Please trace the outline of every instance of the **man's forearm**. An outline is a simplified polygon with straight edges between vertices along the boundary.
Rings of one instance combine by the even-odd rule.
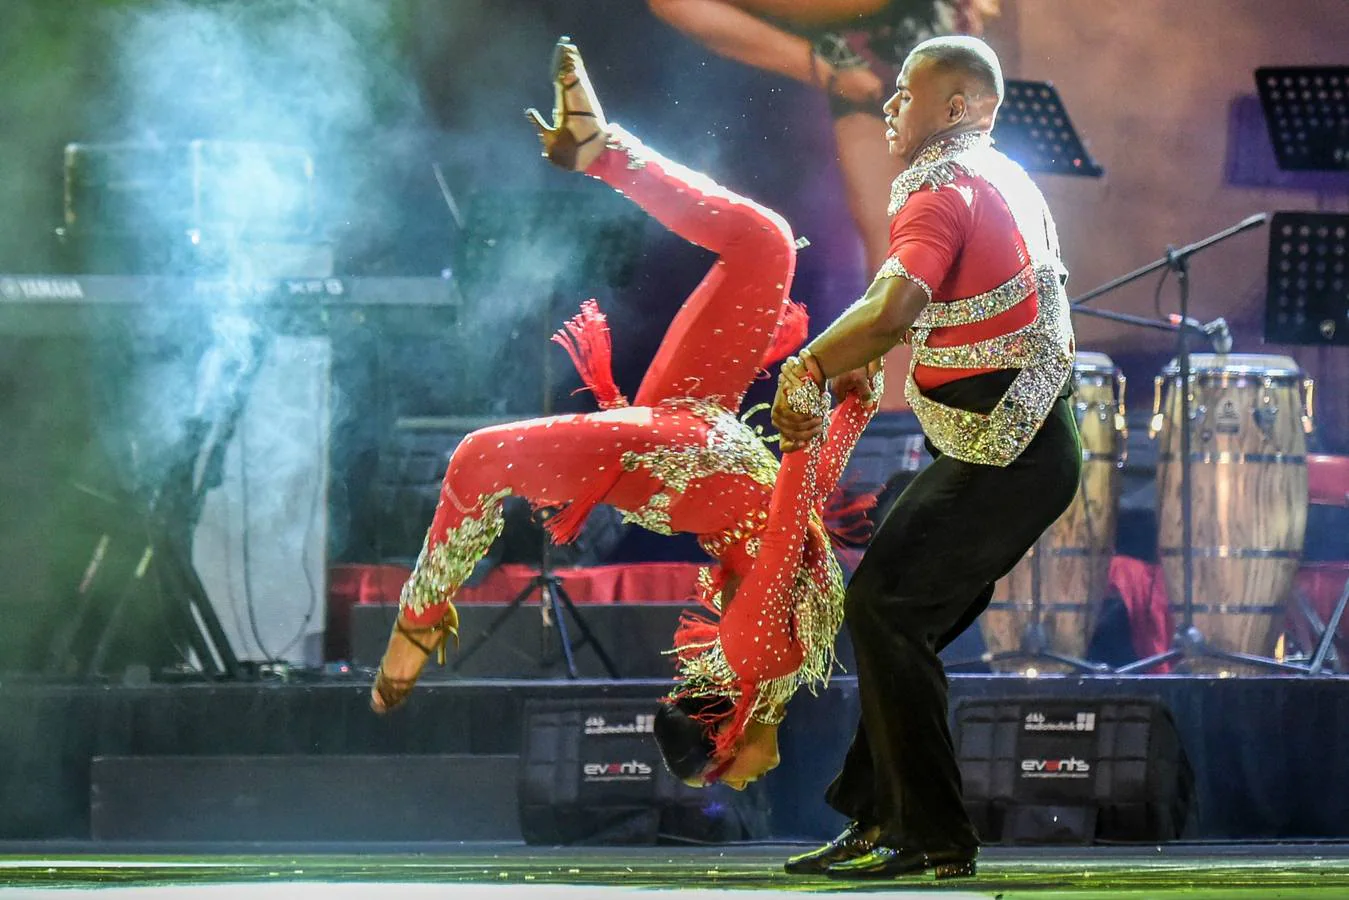
[[[916,284],[903,278],[885,277],[875,279],[865,295],[852,305],[806,348],[822,370],[823,377],[830,378],[864,366],[879,358],[903,340],[927,301],[926,294]]]

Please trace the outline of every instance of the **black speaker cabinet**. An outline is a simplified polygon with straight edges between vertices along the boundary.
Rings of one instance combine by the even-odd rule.
[[[1095,699],[1071,700],[1027,699],[967,700],[956,709],[954,736],[963,781],[966,806],[984,841],[1011,843],[1090,843],[1096,841],[1163,841],[1181,837],[1193,800],[1193,774],[1168,709],[1152,699]]]
[[[769,829],[767,795],[759,782],[740,794],[723,785],[692,789],[673,777],[665,767],[652,735],[657,700],[614,699],[529,701],[525,709],[518,796],[521,831],[527,844],[653,844],[663,839],[716,843],[767,838]]]

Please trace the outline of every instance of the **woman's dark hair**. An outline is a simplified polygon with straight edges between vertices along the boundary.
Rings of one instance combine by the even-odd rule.
[[[684,696],[673,702],[661,701],[654,720],[654,735],[666,766],[676,778],[684,782],[697,777],[704,771],[714,755],[715,745],[713,732],[715,725],[709,723],[708,718],[730,713],[735,705],[724,696]]]

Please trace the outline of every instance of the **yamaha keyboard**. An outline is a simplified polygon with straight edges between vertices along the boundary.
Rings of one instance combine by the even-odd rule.
[[[452,279],[436,277],[347,277],[263,279],[245,282],[219,278],[93,275],[15,275],[0,275],[0,334],[72,334],[112,318],[174,319],[176,313],[197,317],[204,311],[230,309],[261,318],[281,329],[313,332],[364,323],[371,314],[383,321],[405,318],[453,324],[462,299]]]

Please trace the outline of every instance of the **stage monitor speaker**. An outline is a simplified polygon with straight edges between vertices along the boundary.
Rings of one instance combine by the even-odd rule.
[[[1090,843],[1096,841],[1145,842],[1173,840],[1182,836],[1193,801],[1193,774],[1169,710],[1159,702],[1144,698],[1076,700],[1028,698],[967,700],[956,709],[954,735],[964,786],[965,803],[983,841],[1009,843]]]
[[[652,733],[658,698],[647,700],[548,700],[527,702],[525,709],[518,794],[521,832],[528,844],[653,844],[665,840],[717,843],[767,838],[770,829],[767,795],[760,782],[739,793],[722,784],[696,790],[675,779],[664,766]]]

